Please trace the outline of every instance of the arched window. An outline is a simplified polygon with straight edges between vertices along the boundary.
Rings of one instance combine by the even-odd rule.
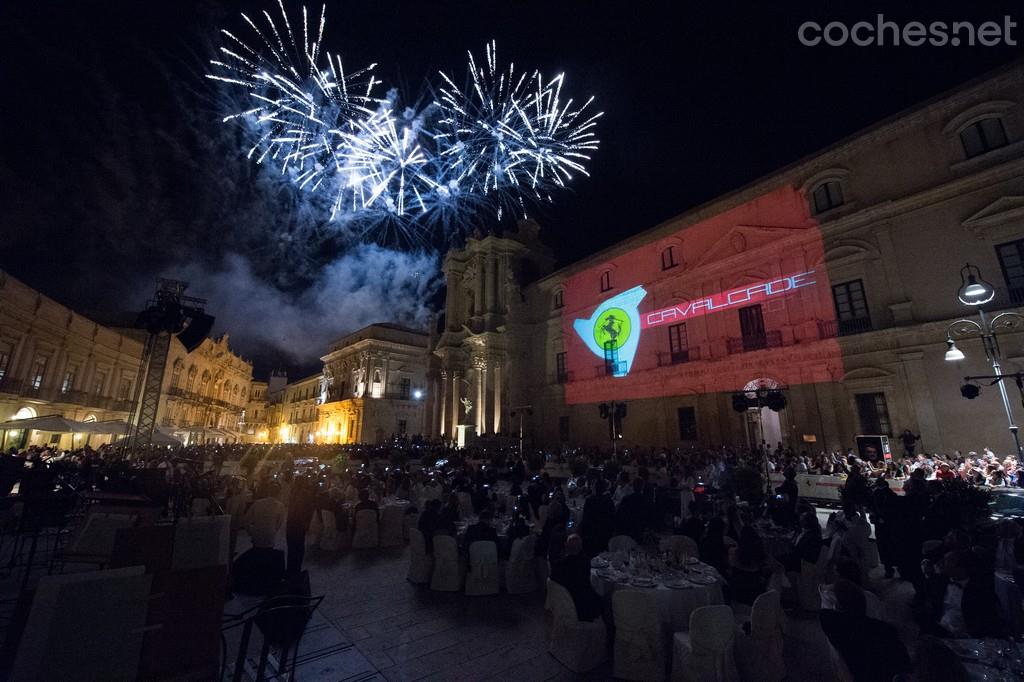
[[[604,292],[608,291],[612,289],[612,279],[610,270],[606,270],[600,274],[600,291]]]
[[[812,190],[811,195],[812,206],[814,214],[820,214],[838,207],[844,204],[844,198],[841,182],[837,179],[831,179],[820,183]]]
[[[1008,141],[1002,118],[998,116],[990,116],[973,122],[961,129],[959,135],[966,158],[972,158],[1006,145]]]
[[[374,370],[373,375],[373,379],[371,389],[371,395],[375,398],[380,398],[383,394],[383,383],[381,370],[379,368]]]
[[[189,367],[187,374],[186,390],[190,392],[194,391],[196,377],[198,372],[196,367],[193,365]]]
[[[182,369],[182,364],[179,358],[174,364],[172,371],[170,387],[179,387],[181,379]]]
[[[204,371],[201,378],[200,393],[204,396],[209,396],[211,376],[209,371]]]
[[[30,407],[23,407],[18,410],[15,414],[13,418],[15,420],[28,419],[35,418],[37,414],[34,408]]]

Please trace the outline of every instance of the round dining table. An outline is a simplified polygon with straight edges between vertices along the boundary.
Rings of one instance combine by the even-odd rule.
[[[661,622],[670,631],[675,632],[688,630],[691,612],[700,607],[725,603],[722,588],[725,581],[715,568],[691,558],[680,567],[666,568],[659,564],[658,560],[647,561],[635,554],[631,561],[623,562],[622,553],[606,552],[593,559],[591,565],[591,585],[600,596],[609,601],[614,592],[621,589],[629,589],[650,591],[655,597]]]

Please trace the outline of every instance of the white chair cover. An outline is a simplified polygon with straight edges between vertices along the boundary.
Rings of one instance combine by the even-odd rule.
[[[320,549],[326,551],[339,551],[342,547],[342,540],[341,535],[338,531],[335,513],[331,510],[323,509],[321,513],[323,528],[320,541]]]
[[[666,657],[657,601],[650,590],[618,590],[612,596],[613,619],[615,624],[614,663],[614,676],[621,679],[657,682],[665,679]]]
[[[512,546],[508,563],[506,565],[506,589],[509,594],[519,594],[528,593],[536,590],[539,584],[536,577],[536,560],[534,556],[536,540],[536,536],[530,535],[515,540]]]
[[[715,605],[695,609],[691,614],[689,632],[674,634],[673,680],[692,682],[703,682],[712,680],[716,682],[735,682],[740,679],[734,658],[735,625],[732,611],[729,606]]]
[[[662,551],[670,551],[677,557],[689,556],[690,557],[699,557],[699,552],[698,545],[691,537],[684,535],[673,535],[662,538],[659,544]]]
[[[574,673],[585,673],[601,665],[607,658],[606,644],[607,632],[602,621],[588,622],[578,620],[574,603],[571,596],[563,586],[548,580],[545,608],[551,615],[548,637],[548,650],[554,658]]]
[[[355,516],[355,528],[352,543],[352,549],[360,549],[377,547],[379,543],[377,511],[370,509],[364,509],[357,512]]]
[[[473,508],[471,494],[464,492],[457,493],[460,515],[462,519],[467,519],[472,516],[474,512]]]
[[[380,540],[380,546],[385,547],[404,545],[404,506],[392,505],[384,508],[381,513],[380,530],[379,536]]]
[[[735,656],[741,679],[747,681],[779,682],[785,675],[785,666],[783,658],[783,645],[782,614],[780,593],[775,590],[770,590],[757,597],[751,610],[750,627],[750,635],[741,630],[736,633],[735,648]]]
[[[456,541],[454,537],[443,535],[434,535],[433,540],[433,555],[434,563],[431,581],[431,589],[437,591],[448,591],[455,592],[461,589],[462,578]]]
[[[410,562],[406,580],[415,584],[430,584],[433,571],[433,557],[427,554],[424,535],[416,528],[410,528]]]
[[[323,531],[323,524],[321,516],[322,511],[318,509],[314,513],[307,530],[305,543],[307,547],[319,546]]]
[[[828,548],[823,547],[820,551],[818,561],[815,565],[806,561],[801,561],[801,570],[797,582],[797,599],[802,610],[816,612],[822,608],[819,588],[827,570],[830,552]]]
[[[613,537],[609,540],[608,547],[609,551],[616,552],[622,551],[627,552],[637,547],[637,543],[632,537],[625,535],[618,535]]]
[[[497,545],[492,541],[478,541],[472,543],[469,548],[469,571],[466,578],[465,589],[465,594],[471,596],[490,595],[499,593],[499,579]]]
[[[90,555],[100,557],[108,557],[113,553],[117,530],[134,527],[138,520],[138,515],[134,514],[104,513],[92,513],[87,516],[84,524],[69,547],[68,554]]]
[[[407,542],[410,537],[410,529],[414,528],[418,528],[419,513],[415,511],[404,515],[403,525],[404,529],[404,538]]]
[[[537,520],[537,527],[543,528],[546,521],[549,505],[541,505],[538,507]]]

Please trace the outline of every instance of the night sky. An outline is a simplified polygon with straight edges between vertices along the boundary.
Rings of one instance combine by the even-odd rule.
[[[256,361],[258,375],[277,365],[295,372],[315,368],[316,346],[302,346],[294,336],[317,343],[380,316],[379,296],[394,296],[400,320],[421,323],[438,289],[430,253],[406,258],[347,244],[297,209],[295,197],[266,189],[256,170],[240,157],[203,74],[218,27],[240,28],[239,10],[275,9],[271,1],[242,3],[207,0],[72,2],[4,2],[0,15],[4,108],[0,157],[0,266],[66,305],[104,320],[142,305],[158,274],[191,280],[190,294],[210,297],[210,307],[244,355]],[[804,20],[872,20],[879,11],[895,21],[1024,19],[1019,3],[894,3],[760,2],[747,5],[707,2],[596,2],[592,0],[328,2],[326,45],[353,66],[377,62],[376,74],[414,99],[438,69],[462,74],[467,48],[480,54],[486,41],[497,39],[500,58],[549,73],[566,72],[568,90],[581,99],[592,93],[605,114],[599,126],[601,145],[590,166],[592,178],[580,180],[537,217],[562,263],[578,258],[769,173],[893,113],[1016,58],[1021,47],[802,47],[796,29]],[[330,317],[339,299],[371,301],[365,311],[354,302],[318,335],[317,320]],[[384,285],[372,280],[386,262],[395,270]]]

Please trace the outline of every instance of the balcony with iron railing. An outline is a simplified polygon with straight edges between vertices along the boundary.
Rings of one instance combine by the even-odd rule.
[[[839,320],[822,320],[818,321],[819,339],[827,339],[858,334],[874,330],[870,317],[855,318]]]
[[[680,349],[673,351],[658,353],[658,366],[661,367],[676,365],[696,361],[700,359],[700,346],[690,348]]]
[[[730,355],[735,354],[780,347],[783,345],[781,331],[777,330],[772,330],[759,334],[753,334],[736,337],[727,338],[726,342],[727,351]]]

